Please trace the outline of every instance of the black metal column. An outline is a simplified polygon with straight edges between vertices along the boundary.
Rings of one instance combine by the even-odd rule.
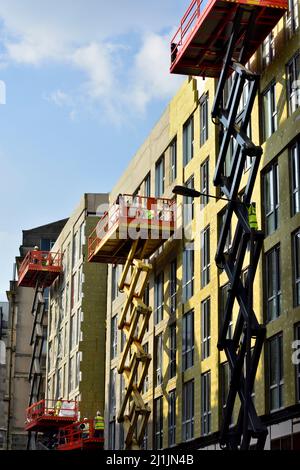
[[[229,281],[229,290],[219,335],[218,348],[224,350],[230,367],[231,379],[220,435],[221,448],[246,450],[250,448],[251,439],[256,439],[256,448],[263,449],[267,435],[267,430],[258,417],[252,398],[256,373],[265,337],[265,327],[258,323],[253,307],[253,285],[265,233],[250,227],[247,208],[250,203],[262,153],[262,148],[254,145],[247,135],[247,130],[259,82],[259,76],[246,69],[241,63],[232,60],[236,42],[240,15],[239,11],[232,26],[232,32],[217,89],[212,112],[213,122],[222,127],[223,133],[213,182],[229,200],[215,258],[217,266],[225,270]],[[247,157],[251,157],[252,161],[247,184],[242,197],[240,196],[241,184]],[[236,216],[237,224],[232,245],[229,251],[224,250],[234,214]],[[235,301],[239,306],[239,312],[232,338],[228,335]],[[230,171],[225,174],[225,162],[233,138],[235,144]],[[234,73],[228,101],[224,104],[224,92],[229,74]],[[237,425],[231,426],[234,407],[238,401],[240,408]],[[244,42],[250,39],[252,23],[255,19],[255,11],[244,33]],[[248,95],[242,111],[238,112],[245,85],[248,85]],[[242,280],[242,272],[248,249],[250,260],[246,277]],[[243,47],[238,60],[243,61]]]

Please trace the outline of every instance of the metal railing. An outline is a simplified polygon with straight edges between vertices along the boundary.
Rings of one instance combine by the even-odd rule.
[[[113,232],[116,227],[119,223],[130,224],[134,222],[151,226],[158,223],[162,225],[167,224],[174,227],[175,221],[175,202],[172,200],[164,198],[157,198],[138,196],[134,196],[125,194],[119,197],[116,203],[111,206],[109,210],[105,212],[94,230],[89,237],[88,248],[89,257],[93,255],[101,241],[109,232]]]
[[[104,439],[104,430],[95,429],[95,421],[92,419],[85,419],[65,427],[59,431],[58,440],[58,444],[57,449],[60,450],[77,447],[82,445],[92,439],[98,439],[101,443]]]
[[[44,399],[30,406],[26,411],[26,425],[30,424],[31,422],[44,417],[56,417],[61,418],[65,417],[72,418],[77,421],[78,417],[78,402],[76,401],[60,400],[46,400]]]
[[[33,250],[28,252],[23,261],[19,269],[19,280],[30,265],[35,269],[49,267],[57,267],[62,268],[62,255],[59,253],[55,253],[47,251],[41,251]]]

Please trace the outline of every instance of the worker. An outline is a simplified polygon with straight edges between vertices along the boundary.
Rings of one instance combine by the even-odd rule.
[[[32,252],[31,253],[32,259],[34,264],[38,264],[39,256],[39,251],[40,251],[38,246],[35,246]]]
[[[248,218],[248,222],[251,230],[258,230],[258,224],[256,214],[256,203],[253,202],[248,205],[247,204]]]
[[[84,418],[83,422],[80,426],[80,427],[82,431],[82,438],[85,439],[89,438],[89,428],[90,430],[89,422],[87,418]]]
[[[94,433],[94,437],[103,437],[104,431],[104,419],[100,412],[101,411],[97,411],[96,415],[94,419],[94,428],[95,432]]]
[[[62,402],[63,398],[61,397],[60,396],[56,402],[55,407],[55,416],[59,416],[62,405]]]

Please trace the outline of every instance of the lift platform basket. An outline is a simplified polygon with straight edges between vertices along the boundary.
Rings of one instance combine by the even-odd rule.
[[[59,431],[58,440],[57,450],[62,451],[85,450],[103,450],[104,444],[104,440],[103,431],[101,436],[97,436],[97,430],[95,430],[94,420],[83,420],[70,425],[65,427]]]
[[[26,417],[25,430],[35,432],[46,432],[50,430],[62,428],[75,422],[78,420],[78,403],[74,401],[61,400],[61,406],[57,407],[57,401],[51,400],[42,400],[29,407],[26,411]]]
[[[60,253],[56,253],[45,251],[37,251],[33,250],[33,251],[28,252],[19,269],[19,275],[18,286],[35,288],[38,282],[40,286],[45,288],[51,286],[52,284],[62,271],[62,257]]]
[[[236,45],[233,59],[237,61],[242,46],[245,46],[243,65],[245,65],[275,26],[288,8],[288,0],[193,0],[185,14],[176,33],[171,42],[171,73],[178,74],[208,77],[219,77],[223,64],[224,55],[226,51],[231,32],[232,24],[239,8],[242,10],[242,14],[239,31],[239,41]],[[256,10],[256,17],[251,28],[251,36],[245,44],[244,35],[254,10]]]
[[[175,203],[173,200],[161,198],[150,198],[138,196],[126,195],[120,195],[117,200],[103,216],[89,238],[88,249],[88,258],[90,262],[121,264],[125,264],[131,247],[134,240],[139,239],[143,242],[147,240],[146,244],[141,242],[141,248],[143,245],[143,258],[147,259],[168,239],[173,235],[175,228],[176,213],[175,210]],[[137,250],[136,255],[139,254]]]

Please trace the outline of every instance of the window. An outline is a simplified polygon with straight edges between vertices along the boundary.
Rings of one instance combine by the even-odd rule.
[[[155,367],[156,371],[155,375],[154,382],[155,387],[162,384],[162,375],[163,355],[163,338],[161,333],[160,335],[156,336],[155,339],[155,352],[154,350],[155,358]]]
[[[74,267],[78,259],[79,253],[79,231],[78,231],[74,234],[73,239],[73,249],[72,266]]]
[[[183,128],[183,166],[186,166],[193,157],[194,132],[194,119],[192,115],[184,125]]]
[[[161,397],[154,400],[154,449],[162,449],[163,443],[163,411],[162,402],[163,398]]]
[[[208,137],[208,94],[206,94],[200,98],[200,145],[201,146],[207,141]]]
[[[170,267],[170,286],[169,284],[170,290],[169,289],[170,299],[170,313],[171,315],[175,314],[176,310],[177,302],[176,294],[177,296],[177,261],[176,259],[171,262]]]
[[[77,334],[76,341],[77,345],[79,344],[81,337],[81,308],[79,308],[77,314]]]
[[[176,323],[174,323],[169,326],[169,349],[170,353],[169,360],[169,377],[170,379],[176,376],[176,349],[177,345],[176,338]]]
[[[177,176],[177,139],[175,138],[170,145],[170,183],[174,182],[176,180]]]
[[[232,241],[232,229],[231,224],[230,222],[228,233],[225,244],[224,248],[224,252],[228,252],[230,250]],[[225,222],[227,211],[227,209],[224,209],[219,215],[219,237],[221,236],[222,230]]]
[[[70,358],[69,367],[69,376],[70,392],[72,392],[74,390],[75,386],[75,360],[76,360],[75,356],[74,356]]]
[[[299,15],[298,4],[298,0],[289,0],[289,9],[286,18],[286,28],[288,33],[288,37],[291,37],[296,30],[298,29],[299,25]]]
[[[115,420],[113,420],[109,422],[109,448],[110,450],[114,450],[115,448],[116,438],[115,427]]]
[[[183,303],[187,302],[193,295],[194,291],[194,243],[190,243],[192,244],[187,245],[183,252],[183,287],[182,285],[183,293]]]
[[[204,374],[201,375],[201,435],[208,435],[211,431],[211,375],[210,370]]]
[[[71,331],[70,335],[71,337],[71,351],[76,345],[76,336],[77,338],[76,329],[76,325],[77,321],[76,314],[74,314],[71,318],[71,323],[70,327]]]
[[[169,399],[168,420],[168,445],[169,447],[176,444],[176,390],[173,390],[169,392]]]
[[[145,377],[143,387],[143,393],[147,393],[149,388],[149,375],[147,372],[147,375]],[[143,348],[146,354],[150,353],[149,352],[149,347],[148,343],[145,343],[143,346]]]
[[[277,129],[277,115],[276,92],[276,83],[272,82],[269,86],[264,92],[262,96],[263,98],[263,139],[265,140],[269,138]]]
[[[111,360],[113,360],[117,355],[117,346],[118,332],[117,319],[117,315],[115,315],[111,320]]]
[[[80,378],[80,365],[81,353],[79,352],[77,352],[76,357],[76,370],[75,383],[75,387],[77,387],[79,386]]]
[[[210,279],[210,228],[208,225],[201,233],[201,286],[203,287],[207,285],[209,283]]]
[[[194,380],[189,381],[183,384],[182,410],[182,437],[184,441],[194,438]]]
[[[299,228],[297,232],[293,234],[293,250],[294,278],[294,292],[295,306],[299,306],[300,304],[300,230]]]
[[[272,31],[263,42],[262,47],[262,66],[265,67],[269,65],[271,63],[275,56],[275,50],[274,35],[273,31]]]
[[[292,206],[292,215],[294,216],[295,214],[300,212],[300,139],[290,148],[290,156],[291,178],[291,184]]]
[[[209,196],[208,198],[209,190],[209,159],[208,159],[201,165],[200,170],[200,191],[202,194],[200,198],[200,202],[202,208],[203,207],[207,205],[209,201]]]
[[[210,298],[208,298],[201,302],[201,355],[202,361],[210,356],[210,342],[211,338],[210,329]]]
[[[148,440],[149,428],[147,423],[145,430],[144,431],[144,435],[141,447],[143,450],[147,450],[148,448]],[[121,424],[121,425],[123,429],[123,424]],[[147,404],[144,405],[147,407]]]
[[[188,224],[190,224],[194,217],[194,198],[184,196],[183,201],[183,218],[185,228]],[[194,189],[194,176],[190,177],[192,178],[189,178],[185,185],[187,188]]]
[[[154,291],[155,297],[155,324],[157,324],[163,320],[164,300],[164,273],[162,272],[156,277],[155,282],[155,287]]]
[[[289,113],[292,114],[300,105],[300,51],[298,51],[296,55],[291,59],[287,66],[287,81],[288,91],[289,109]]]
[[[264,205],[265,231],[268,236],[275,231],[278,227],[279,215],[279,173],[278,164],[276,161],[264,175],[263,178]]]
[[[145,179],[144,184],[144,193],[145,197],[150,197],[151,195],[151,176],[150,172],[149,172]]]
[[[165,158],[163,155],[156,164],[155,171],[155,197],[160,197],[163,195],[165,188],[164,190],[165,180]]]
[[[296,399],[299,403],[300,401],[300,361],[296,366]],[[300,323],[298,323],[295,327],[295,340],[298,341],[298,345],[300,341]],[[299,353],[298,356],[299,358]]]
[[[83,247],[85,243],[85,223],[82,223],[79,230],[79,258],[81,258],[83,254]]]
[[[182,331],[182,369],[183,371],[193,366],[194,364],[194,311],[192,310],[183,316]]]
[[[230,367],[228,362],[226,362],[220,365],[220,366],[221,394],[221,396],[222,416],[224,416],[225,411],[227,402],[227,399],[230,387],[231,375]],[[231,425],[233,420],[231,418]]]
[[[118,269],[117,265],[113,265],[112,268],[112,301],[114,301],[118,295]]]
[[[220,288],[220,312],[221,316],[220,319],[222,325],[225,319],[225,310],[228,296],[230,287],[230,283],[228,283]],[[232,332],[233,324],[232,317],[231,317],[228,328],[227,339],[232,339]]]
[[[112,418],[114,419],[116,415],[116,375],[117,371],[115,367],[114,369],[111,369],[110,374],[110,386],[109,405],[109,410],[110,418]]]
[[[280,268],[280,247],[278,246],[266,253],[266,261],[265,265],[266,273],[265,277],[266,281],[266,288],[267,310],[267,320],[271,321],[279,317],[281,309],[281,291]]]
[[[269,403],[270,411],[274,411],[282,408],[283,404],[283,389],[284,385],[283,374],[283,363],[282,340],[282,334],[279,334],[268,340],[267,348],[268,354],[268,369],[267,367],[268,374],[269,396]]]

